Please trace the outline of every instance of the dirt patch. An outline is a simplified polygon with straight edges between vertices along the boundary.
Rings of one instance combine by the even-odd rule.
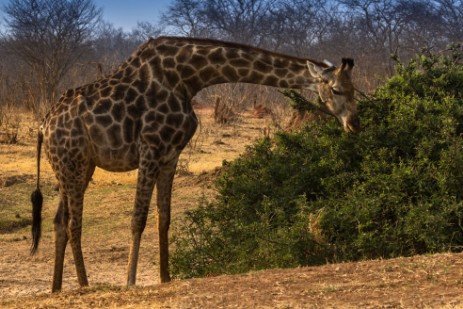
[[[211,188],[213,183],[220,175],[222,171],[222,167],[217,167],[209,171],[203,171],[197,175],[178,176],[176,180],[176,184],[180,187],[180,186],[184,187],[193,186],[203,188]]]
[[[9,187],[18,184],[27,182],[27,180],[31,179],[35,176],[28,174],[22,174],[22,175],[2,176],[0,176],[0,188]]]
[[[6,221],[6,222],[0,219],[0,234],[14,233],[19,230],[32,224],[32,220],[29,218],[22,218],[18,215],[16,215],[16,220],[12,221]]]

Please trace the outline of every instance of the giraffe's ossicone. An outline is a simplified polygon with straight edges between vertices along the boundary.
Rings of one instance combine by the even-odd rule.
[[[170,213],[172,184],[179,155],[195,132],[198,122],[191,105],[191,100],[199,90],[214,84],[240,82],[266,85],[281,88],[309,89],[318,93],[323,103],[323,109],[337,118],[347,132],[357,132],[360,128],[354,97],[354,88],[351,81],[353,60],[344,58],[340,67],[335,67],[327,63],[280,54],[244,45],[211,40],[171,37],[161,37],[149,40],[138,48],[127,61],[113,73],[92,83],[66,91],[46,116],[39,132],[38,147],[38,173],[40,166],[40,151],[42,143],[48,159],[59,183],[60,200],[55,220],[55,259],[52,291],[59,291],[62,286],[62,280],[65,248],[70,241],[80,286],[87,286],[88,282],[81,248],[82,216],[84,193],[96,167],[115,172],[138,169],[136,196],[131,225],[132,237],[129,255],[127,285],[135,285],[140,241],[146,222],[151,198],[155,184],[157,189],[157,208],[159,237],[160,271],[161,282],[170,281],[168,266],[168,231],[170,223]],[[31,197],[33,205],[33,235],[32,254],[37,250],[40,237],[42,195],[40,191],[38,175],[37,188]]]

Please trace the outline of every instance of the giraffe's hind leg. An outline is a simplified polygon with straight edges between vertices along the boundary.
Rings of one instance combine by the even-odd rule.
[[[66,197],[62,195],[59,205],[57,213],[54,220],[55,234],[55,259],[53,279],[52,286],[52,292],[57,292],[61,290],[63,273],[65,253],[66,246],[68,241],[67,228],[67,223],[69,219],[68,203]]]
[[[60,184],[61,198],[57,213],[54,221],[55,227],[55,263],[52,287],[52,292],[61,291],[65,252],[68,241],[71,243],[78,279],[80,286],[88,286],[88,281],[85,268],[81,246],[82,218],[84,193],[95,168],[93,165],[88,168],[81,169],[83,172],[81,177],[66,177],[74,181],[67,181],[60,178]]]

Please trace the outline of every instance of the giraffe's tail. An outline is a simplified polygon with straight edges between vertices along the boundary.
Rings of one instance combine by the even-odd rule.
[[[37,148],[37,183],[36,190],[31,194],[32,210],[32,243],[30,253],[34,255],[38,247],[39,242],[41,235],[41,213],[43,201],[43,197],[39,187],[40,179],[40,168],[41,148],[43,140],[43,134],[40,128],[38,133]]]

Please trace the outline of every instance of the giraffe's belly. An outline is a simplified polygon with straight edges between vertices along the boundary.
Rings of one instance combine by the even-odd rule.
[[[119,172],[130,171],[138,168],[139,158],[137,149],[130,149],[135,147],[126,146],[117,149],[103,148],[94,149],[93,156],[93,160],[97,166],[108,171],[114,171]]]

